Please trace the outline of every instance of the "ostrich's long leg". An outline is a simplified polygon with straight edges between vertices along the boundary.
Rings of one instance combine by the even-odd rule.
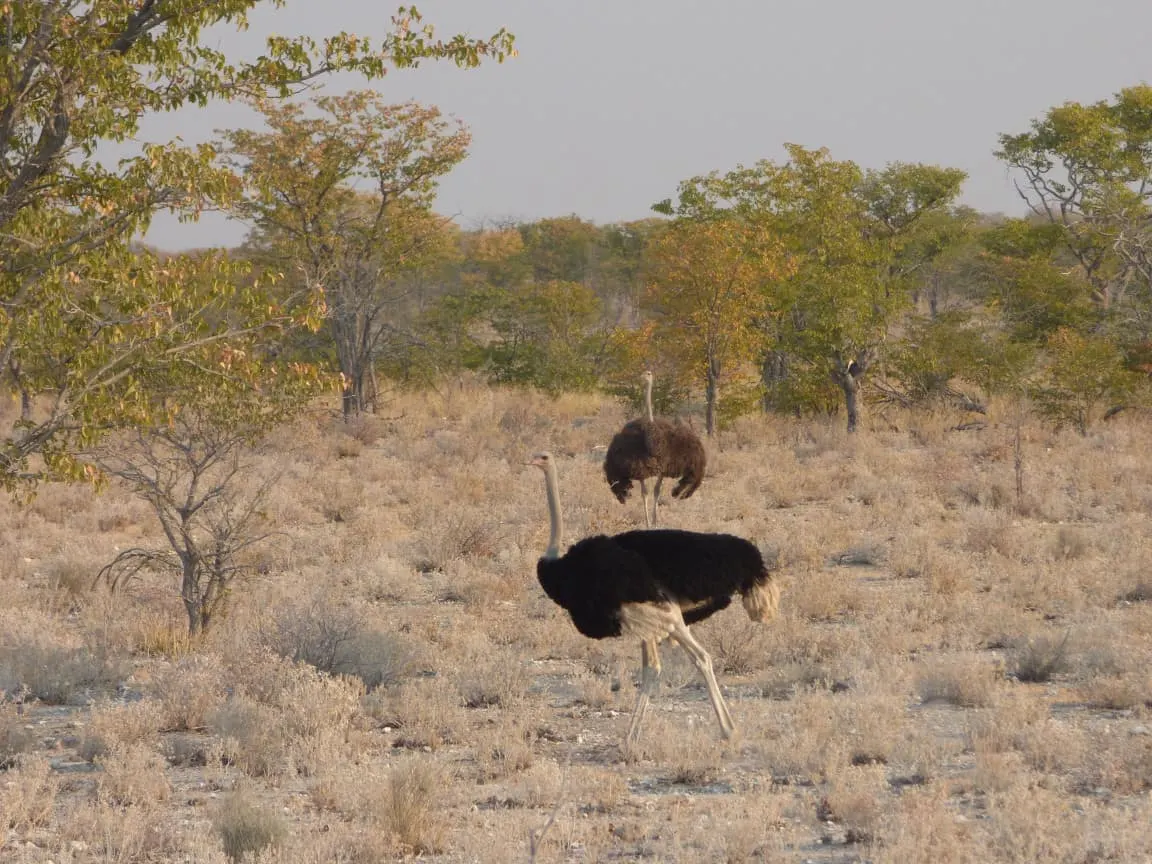
[[[684,649],[705,679],[710,699],[718,720],[724,738],[731,738],[735,727],[714,675],[712,662],[708,653],[692,635],[682,618],[675,626],[671,635]]]
[[[648,498],[649,494],[647,484],[645,479],[640,479],[639,482],[644,510],[644,514],[646,527],[652,527],[652,523],[649,515]]]
[[[640,728],[648,710],[651,696],[657,689],[661,673],[657,642],[643,638],[641,642],[642,667],[640,684],[636,703],[633,712],[626,740],[630,746],[635,744],[639,737]]]
[[[656,480],[653,496],[652,515],[652,524],[657,525],[657,510],[660,496],[663,477],[659,476]]]

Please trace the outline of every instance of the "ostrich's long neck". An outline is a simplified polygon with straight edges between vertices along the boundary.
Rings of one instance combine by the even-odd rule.
[[[654,418],[654,414],[652,396],[652,390],[653,382],[651,376],[645,379],[645,395],[646,415],[649,422],[653,422]]]
[[[544,559],[554,559],[559,558],[563,532],[562,515],[558,489],[557,473],[554,465],[550,464],[545,469],[546,488],[550,521],[550,535],[549,544],[544,554]]]

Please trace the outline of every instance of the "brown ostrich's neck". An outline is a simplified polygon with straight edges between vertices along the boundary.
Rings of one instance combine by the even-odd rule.
[[[647,420],[651,423],[654,419],[654,414],[652,396],[653,379],[650,377],[645,378],[645,400]]]
[[[554,464],[550,462],[544,468],[550,523],[550,537],[548,546],[543,556],[546,559],[555,559],[560,557],[560,550],[563,538],[562,514],[558,490],[557,472]]]

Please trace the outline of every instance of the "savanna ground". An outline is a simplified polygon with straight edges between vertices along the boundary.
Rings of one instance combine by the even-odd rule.
[[[604,446],[628,414],[603,397],[547,398],[468,385],[437,394],[398,397],[383,415],[348,425],[321,411],[280,432],[257,459],[252,482],[283,471],[263,514],[272,537],[255,551],[255,576],[235,592],[228,616],[194,646],[183,640],[184,616],[171,583],[143,577],[113,594],[92,579],[120,548],[163,543],[148,506],[118,488],[44,487],[29,506],[0,502],[0,817],[0,858],[13,862],[163,861],[220,862],[252,853],[267,861],[370,862],[407,854],[448,862],[562,861],[1079,862],[1152,860],[1152,520],[1152,435],[1146,418],[1121,416],[1081,437],[1025,421],[1021,438],[1023,497],[1017,495],[1013,428],[995,410],[986,429],[953,432],[958,414],[870,416],[857,437],[841,432],[842,421],[742,420],[709,447],[709,475],[694,498],[661,508],[664,525],[737,533],[779,551],[782,615],[768,626],[750,624],[738,603],[694,629],[711,653],[740,732],[721,743],[701,682],[678,648],[663,647],[665,678],[636,751],[622,750],[640,659],[636,643],[585,640],[539,590],[533,569],[548,536],[542,476],[523,462],[543,447],[558,454],[569,540],[643,524],[638,499],[622,507],[609,494],[600,469]]]

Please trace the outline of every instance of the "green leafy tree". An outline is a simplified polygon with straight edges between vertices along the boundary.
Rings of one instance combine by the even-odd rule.
[[[431,304],[419,317],[416,326],[426,350],[420,352],[416,364],[422,371],[419,377],[425,381],[432,381],[444,375],[459,375],[465,370],[481,370],[487,359],[487,346],[492,342],[493,334],[489,321],[491,311],[496,301],[490,288],[473,286],[443,295]]]
[[[882,400],[899,404],[905,407],[929,407],[941,404],[962,395],[952,389],[952,383],[965,369],[968,350],[976,333],[971,316],[958,310],[930,316],[912,316],[904,324],[902,336],[893,343],[885,364],[885,375],[875,382]],[[975,403],[965,399],[971,408]]]
[[[1040,413],[1059,425],[1070,425],[1083,435],[1098,417],[1104,405],[1124,404],[1136,392],[1142,377],[1124,367],[1122,350],[1108,338],[1085,336],[1069,328],[1060,328],[1049,337],[1046,348],[1046,362],[1029,391]]]
[[[979,259],[978,282],[984,302],[997,311],[1013,339],[1041,344],[1057,329],[1066,328],[1087,331],[1102,323],[1099,306],[1093,302],[1093,288],[1080,269],[1063,265],[1055,251],[1043,241],[1028,237],[1029,228],[1020,224],[1023,220],[1011,220],[984,235],[981,242],[987,251]]]
[[[388,105],[370,90],[315,99],[316,115],[309,115],[302,103],[259,103],[268,132],[239,129],[223,133],[223,160],[244,176],[244,193],[232,206],[233,212],[255,225],[254,243],[268,260],[301,278],[306,290],[322,292],[327,308],[325,323],[341,376],[345,418],[360,412],[376,400],[375,361],[389,343],[405,336],[398,322],[400,307],[411,289],[410,277],[443,250],[445,221],[431,211],[438,180],[465,158],[471,135],[460,124],[447,121],[436,108],[411,103]]]
[[[666,226],[665,220],[652,218],[603,226],[597,251],[596,266],[592,276],[595,289],[605,302],[609,315],[608,326],[636,327],[640,320],[640,309],[647,279],[647,251]]]
[[[588,278],[593,251],[600,238],[599,229],[592,223],[573,215],[559,218],[548,218],[520,225],[526,259],[532,268],[532,277],[539,282],[555,281],[583,282]]]
[[[259,0],[148,0],[134,4],[117,0],[0,0],[0,364],[12,386],[26,394],[33,408],[23,422],[0,437],[0,484],[9,487],[45,477],[84,477],[84,467],[71,456],[73,447],[127,421],[120,403],[132,404],[140,391],[174,388],[211,358],[203,352],[253,333],[263,324],[291,326],[294,313],[258,296],[263,283],[248,279],[234,300],[240,310],[217,308],[212,290],[187,298],[173,273],[189,268],[206,273],[192,282],[228,293],[234,264],[223,256],[185,256],[175,261],[131,248],[131,240],[146,230],[155,212],[171,209],[191,218],[207,207],[228,206],[240,191],[234,176],[215,162],[211,146],[187,147],[177,142],[143,145],[140,153],[108,166],[95,157],[99,143],[134,139],[145,116],[246,96],[287,95],[300,85],[334,71],[354,71],[371,78],[433,58],[473,67],[486,56],[501,60],[513,53],[512,37],[501,29],[489,39],[438,38],[413,7],[394,15],[391,30],[378,42],[346,33],[324,39],[269,37],[261,56],[241,62],[212,47],[211,27],[243,27]],[[200,322],[177,315],[198,310],[207,312]]]
[[[750,390],[745,376],[750,363],[760,354],[763,337],[764,285],[784,267],[778,243],[762,226],[707,207],[698,207],[692,188],[684,188],[677,217],[653,244],[650,255],[649,288],[643,305],[654,321],[652,344],[659,354],[673,359],[677,366],[704,389],[706,432],[710,437],[717,431],[721,385],[734,386],[737,394]]]
[[[600,300],[591,289],[580,283],[550,280],[543,282],[530,282],[511,290],[492,289],[487,293],[488,307],[484,313],[495,335],[484,350],[485,363],[491,379],[498,383],[533,386],[555,395],[567,390],[589,390],[598,380],[597,358],[605,342],[598,329],[601,312]]]
[[[1019,173],[1018,191],[1036,216],[1057,229],[1066,249],[1092,287],[1092,300],[1104,311],[1127,307],[1126,315],[1139,314],[1139,327],[1147,332],[1152,291],[1152,86],[1144,84],[1120,90],[1113,100],[1086,104],[1067,102],[1032,122],[1029,132],[1001,135],[998,156]]]
[[[833,160],[828,152],[788,144],[789,161],[781,165],[768,161],[691,181],[681,191],[681,207],[714,207],[719,202],[783,241],[793,267],[764,287],[772,314],[766,317],[768,357],[763,364],[766,387],[786,394],[776,405],[799,409],[828,403],[829,382],[839,390],[846,410],[848,431],[857,429],[860,386],[899,313],[908,306],[918,272],[944,248],[943,237],[921,229],[929,216],[947,209],[958,194],[965,174],[953,169],[896,163],[880,171],[863,172],[854,162]]]
[[[510,288],[531,279],[532,266],[526,253],[522,232],[512,227],[474,231],[463,238],[464,272],[462,281],[469,287],[487,285],[499,288]]]

